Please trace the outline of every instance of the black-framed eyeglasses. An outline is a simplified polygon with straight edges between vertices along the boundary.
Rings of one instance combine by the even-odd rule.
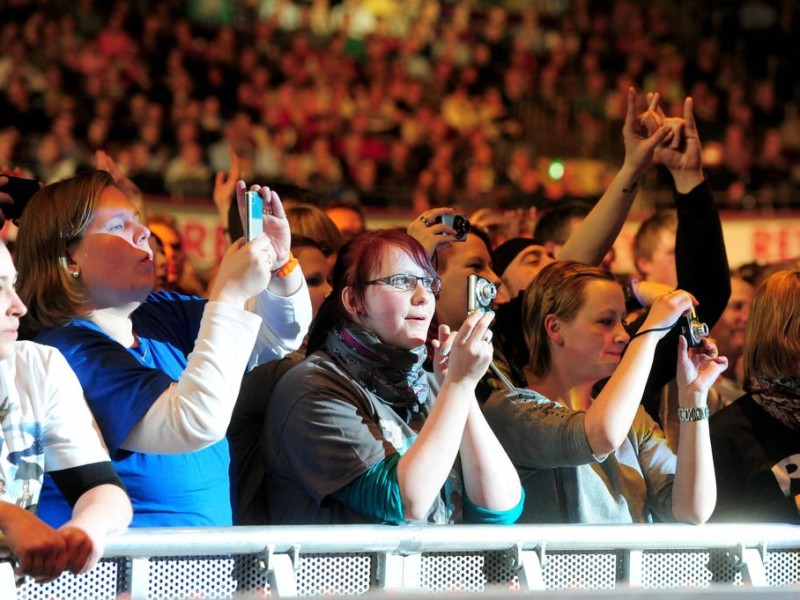
[[[437,277],[419,277],[407,274],[397,274],[365,282],[369,285],[383,284],[391,286],[399,290],[406,291],[413,291],[416,287],[418,282],[422,283],[423,287],[426,291],[435,293],[441,291],[441,280]]]

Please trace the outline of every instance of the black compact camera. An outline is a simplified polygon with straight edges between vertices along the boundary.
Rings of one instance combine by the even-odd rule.
[[[697,347],[702,345],[702,339],[709,335],[709,329],[707,324],[699,321],[694,309],[689,313],[681,318],[681,333],[686,339],[690,348]]]
[[[498,293],[495,285],[485,278],[474,274],[468,275],[467,302],[467,315],[471,314],[476,311],[485,312],[490,309],[492,302]]]
[[[451,228],[456,231],[455,241],[465,241],[470,230],[470,223],[464,214],[446,214],[438,217],[433,221],[436,223],[441,223]]]

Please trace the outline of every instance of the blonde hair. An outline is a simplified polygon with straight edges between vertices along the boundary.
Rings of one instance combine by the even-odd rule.
[[[546,266],[536,275],[528,286],[523,299],[522,319],[526,343],[530,352],[529,369],[534,378],[544,377],[550,370],[552,361],[548,338],[545,328],[545,318],[552,313],[565,322],[571,322],[585,302],[584,291],[587,284],[594,280],[616,281],[613,276],[600,268],[572,261],[556,261]]]
[[[784,270],[771,275],[756,289],[746,329],[743,357],[745,382],[755,376],[775,377],[783,375],[796,376],[800,375],[800,270]]]
[[[47,186],[35,194],[26,208],[20,221],[15,251],[18,274],[17,290],[20,297],[27,307],[26,325],[34,331],[64,324],[76,316],[75,307],[86,301],[83,287],[79,279],[74,277],[68,267],[67,249],[70,244],[83,236],[90,223],[101,194],[107,188],[116,184],[108,172],[99,170],[83,173]]]

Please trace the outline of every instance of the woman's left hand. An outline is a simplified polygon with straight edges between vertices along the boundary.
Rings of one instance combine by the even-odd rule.
[[[684,336],[680,334],[678,342],[677,380],[680,391],[684,393],[686,400],[696,400],[699,406],[705,405],[705,399],[708,391],[722,372],[728,368],[728,361],[726,357],[718,355],[717,347],[707,339],[703,339],[703,347],[688,349],[688,343]]]
[[[275,253],[273,269],[281,268],[289,259],[291,240],[291,232],[284,208],[278,194],[266,186],[252,185],[249,190],[258,192],[263,202],[263,212],[262,221],[264,234],[268,239]],[[237,199],[241,220],[245,223],[245,194],[248,188],[243,180],[238,180],[236,187]]]

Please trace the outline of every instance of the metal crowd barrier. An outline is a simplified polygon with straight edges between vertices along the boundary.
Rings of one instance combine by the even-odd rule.
[[[0,598],[41,599],[129,598],[133,600],[187,598],[255,598],[275,596],[359,595],[375,591],[454,592],[492,592],[548,590],[662,590],[752,586],[763,589],[770,585],[776,592],[792,585],[800,597],[800,526],[716,524],[703,526],[673,525],[362,526],[309,526],[155,529],[135,529],[109,540],[102,562],[90,573],[78,576],[66,574],[50,584],[40,585],[27,578],[15,590],[12,583],[0,584]]]

